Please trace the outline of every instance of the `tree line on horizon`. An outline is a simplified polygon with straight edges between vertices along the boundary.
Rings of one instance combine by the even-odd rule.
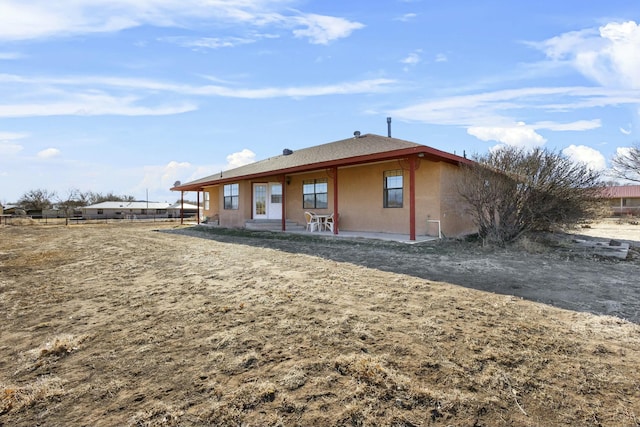
[[[131,202],[136,201],[136,197],[129,195],[118,195],[112,192],[104,193],[89,191],[83,192],[77,189],[72,189],[62,196],[58,195],[55,191],[51,191],[44,189],[32,189],[24,193],[15,204],[25,211],[41,211],[54,208],[54,206],[61,210],[72,211],[79,208],[100,203],[109,201],[122,202]],[[185,203],[193,203],[186,200]]]

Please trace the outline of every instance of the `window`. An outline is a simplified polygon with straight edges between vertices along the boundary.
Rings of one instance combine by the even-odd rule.
[[[142,215],[146,215],[147,213],[147,209],[141,209],[141,213]]]
[[[384,178],[383,201],[384,208],[403,208],[403,170],[394,170],[392,171],[384,171]]]
[[[327,178],[322,179],[308,180],[303,181],[303,208],[308,209],[326,209],[328,206],[328,195],[327,193],[328,189]]]
[[[238,209],[239,204],[239,184],[230,184],[224,185],[223,193],[224,193],[224,210]]]
[[[626,207],[628,203],[628,200],[625,198],[623,198],[622,201],[622,206]]]
[[[209,210],[210,208],[210,196],[209,192],[205,191],[203,192],[204,202],[204,210]]]
[[[271,187],[271,204],[281,204],[282,202],[282,185],[280,184],[272,184]]]
[[[167,213],[166,209],[157,209],[155,210],[156,214],[165,214]]]
[[[104,214],[104,210],[102,209],[98,209],[97,212],[98,215],[102,215]]]

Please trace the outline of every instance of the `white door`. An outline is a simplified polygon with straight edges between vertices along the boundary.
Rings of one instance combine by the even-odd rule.
[[[268,200],[267,213],[269,219],[282,219],[282,205],[283,193],[282,195],[283,188],[281,183],[269,183],[269,189]]]
[[[253,219],[282,219],[282,183],[258,183],[253,185]]]
[[[267,219],[267,194],[268,184],[254,184],[253,189],[253,219]]]

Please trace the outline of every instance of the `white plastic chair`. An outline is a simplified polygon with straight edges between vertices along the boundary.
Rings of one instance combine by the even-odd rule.
[[[334,231],[334,215],[333,213],[328,217],[326,218],[324,222],[324,226],[325,230],[328,230],[332,232]]]
[[[315,230],[318,231],[320,230],[320,224],[315,214],[311,212],[305,212],[306,228],[307,231],[312,232]]]

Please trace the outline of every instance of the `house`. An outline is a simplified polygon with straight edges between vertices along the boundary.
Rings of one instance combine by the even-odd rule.
[[[636,216],[640,215],[640,185],[628,185],[624,186],[613,186],[605,188],[605,198],[609,199],[609,204],[612,214],[615,216],[631,215]]]
[[[193,217],[202,218],[202,208],[197,205],[190,203],[183,203],[177,202],[168,207],[168,214],[169,218],[184,218]]]
[[[241,228],[253,221],[274,221],[280,230],[286,231],[287,224],[305,224],[305,211],[311,211],[318,214],[335,214],[333,232],[347,231],[407,234],[414,241],[417,235],[436,235],[456,236],[475,232],[475,227],[461,205],[456,186],[461,174],[460,165],[472,163],[468,159],[423,145],[395,138],[355,132],[354,137],[294,151],[286,148],[280,155],[183,184],[178,183],[170,190],[183,192],[198,191],[198,203],[203,192],[204,216],[216,219],[221,227]]]
[[[171,205],[166,202],[158,202],[136,201],[127,202],[117,201],[106,201],[81,208],[83,219],[136,219],[159,218],[168,218],[168,211]]]

